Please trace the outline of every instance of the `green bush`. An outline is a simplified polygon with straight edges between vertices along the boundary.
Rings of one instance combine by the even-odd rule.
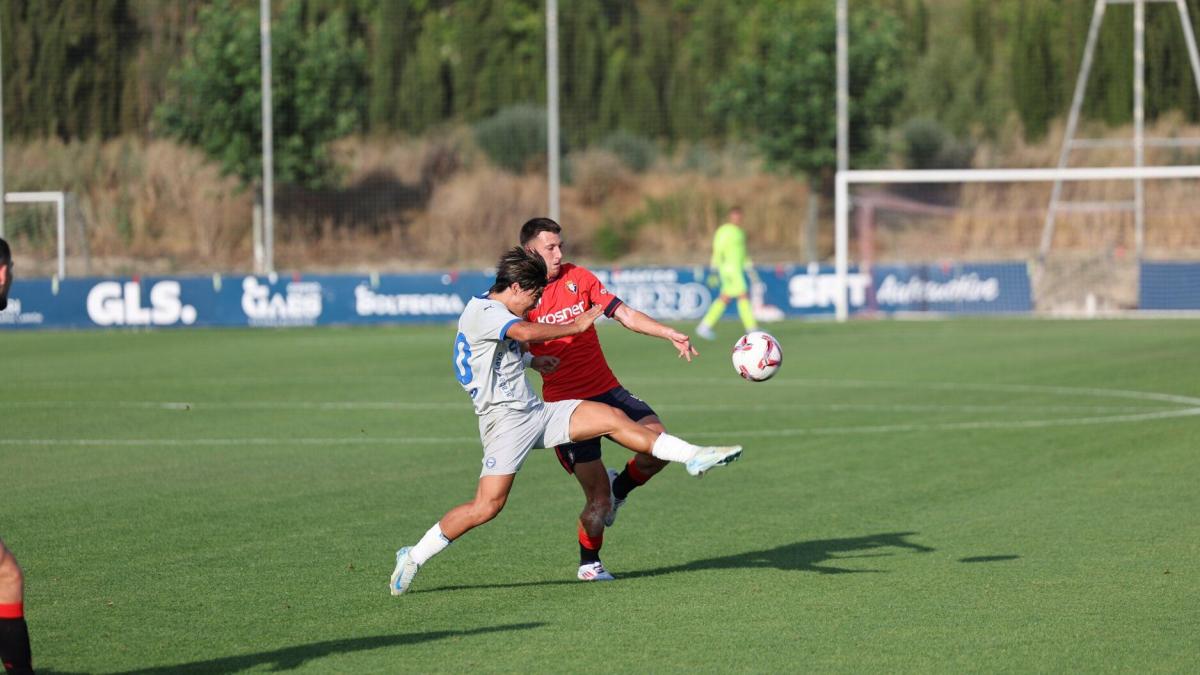
[[[598,257],[607,261],[613,261],[619,258],[627,252],[630,244],[620,227],[610,222],[606,222],[597,229],[593,236],[592,244]]]
[[[518,105],[505,108],[494,115],[478,123],[475,127],[476,142],[494,164],[510,172],[521,173],[538,164],[544,165],[545,161],[548,129],[545,109],[530,105]]]
[[[625,166],[637,173],[641,173],[647,170],[654,162],[657,156],[657,149],[654,143],[646,137],[623,130],[618,130],[608,135],[600,144],[600,147],[618,157]]]
[[[275,177],[277,181],[316,189],[334,186],[340,177],[330,143],[361,129],[364,104],[361,77],[365,55],[361,40],[351,35],[347,14],[334,10],[318,22],[306,18],[303,3],[290,3],[273,24],[272,62],[274,150]],[[262,176],[260,38],[257,8],[222,0],[199,10],[197,30],[189,34],[187,55],[170,70],[173,92],[155,111],[159,132],[197,147],[220,164],[224,174],[237,176],[246,187],[255,183]]]
[[[593,236],[592,243],[597,255],[605,260],[613,261],[618,259],[630,252],[639,232],[647,223],[647,211],[642,211],[626,219],[615,222],[606,218],[604,222]]]
[[[925,169],[940,168],[947,169],[970,168],[973,150],[970,144],[957,140],[937,121],[926,118],[916,118],[907,122],[902,129],[905,163],[909,169]]]

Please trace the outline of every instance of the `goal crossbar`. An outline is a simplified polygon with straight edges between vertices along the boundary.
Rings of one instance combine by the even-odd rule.
[[[1028,182],[1178,179],[1200,179],[1200,165],[1179,166],[1013,169],[940,169],[918,170],[860,170],[838,171],[835,176],[835,269],[837,289],[835,296],[835,317],[840,322],[848,319],[848,261],[850,196],[849,191],[852,184],[893,183],[916,184],[947,183],[975,183],[990,182],[1005,183]]]

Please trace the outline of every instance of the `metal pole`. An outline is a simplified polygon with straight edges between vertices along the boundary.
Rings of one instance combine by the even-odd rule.
[[[847,0],[837,0],[836,13],[836,136],[837,172],[843,172],[849,169],[849,128],[848,109],[849,105],[848,86],[848,13]],[[805,247],[810,266],[816,263],[818,259],[816,249],[817,229],[815,208],[810,208],[806,226]],[[846,292],[844,285],[840,287],[839,296]],[[810,201],[816,198],[816,194],[810,194]],[[842,207],[850,209],[848,201]],[[839,316],[839,320],[844,320],[845,316]],[[839,251],[837,255],[845,255]]]
[[[837,111],[837,171],[843,171],[848,170],[848,136],[849,132],[848,109],[848,21],[847,0],[838,0],[836,10],[837,32],[836,44],[837,56],[837,93],[836,97]]]
[[[546,0],[547,63],[548,169],[549,214],[556,222],[560,220],[560,152],[559,119],[558,62],[558,33],[557,0]]]
[[[1145,164],[1144,123],[1144,88],[1145,66],[1144,50],[1145,44],[1145,3],[1141,0],[1136,0],[1134,7],[1134,134],[1135,166],[1141,168]],[[1135,181],[1135,245],[1137,257],[1142,258],[1144,246],[1144,182],[1138,177]]]
[[[835,259],[836,290],[835,301],[835,314],[837,322],[843,322],[848,319],[848,227],[849,195],[848,184],[849,172],[838,171],[835,178]]]
[[[262,124],[263,202],[264,206],[263,223],[263,247],[265,267],[268,273],[274,272],[273,252],[274,246],[273,209],[273,150],[271,64],[270,19],[270,0],[261,0],[260,10],[261,60],[262,101]]]
[[[1193,29],[1191,25],[1188,10],[1184,0],[1176,0],[1177,9],[1179,14],[1191,65],[1192,67],[1193,77],[1196,84],[1198,93],[1200,93],[1200,56],[1197,52],[1197,45]]]
[[[1085,48],[1083,59],[1076,83],[1065,133],[1057,167],[1061,169],[1067,166],[1071,149],[1071,144],[1075,134],[1088,78],[1092,64],[1095,48],[1106,7],[1106,0],[1096,0]],[[1055,226],[1055,214],[1061,195],[1062,183],[1057,181],[1053,185],[1051,198],[1045,221],[1039,252],[1040,257],[1044,258],[1049,253]]]
[[[63,192],[57,192],[55,201],[57,208],[56,217],[57,233],[58,279],[66,279],[65,252],[65,196]]]

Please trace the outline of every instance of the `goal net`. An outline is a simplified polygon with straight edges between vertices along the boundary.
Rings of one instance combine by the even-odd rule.
[[[1146,300],[1140,273],[1145,260],[1165,261],[1200,258],[1200,166],[1042,169],[992,169],[846,171],[837,173],[835,201],[835,272],[838,286],[836,314],[840,321],[851,315],[914,313],[958,313],[977,314],[1033,311],[1085,315],[1144,307],[1187,307],[1193,300],[1200,305],[1200,288],[1191,288],[1184,277],[1151,289],[1154,293],[1179,296]]]

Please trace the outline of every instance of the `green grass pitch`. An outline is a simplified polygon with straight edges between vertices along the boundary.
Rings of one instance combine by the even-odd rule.
[[[576,583],[575,521],[583,496],[549,451],[534,451],[499,519],[463,537],[423,569],[410,595],[392,598],[386,588],[396,547],[414,543],[447,509],[473,495],[481,453],[469,401],[451,374],[452,327],[1,334],[0,534],[24,564],[35,664],[41,673],[426,672],[1011,672],[1192,671],[1200,656],[1200,321],[959,320],[919,322],[786,323],[769,326],[785,348],[785,366],[773,381],[752,385],[734,376],[728,357],[738,326],[726,323],[694,364],[681,363],[667,344],[607,325],[600,328],[610,361],[625,385],[655,407],[673,432],[695,442],[745,444],[743,459],[698,481],[674,466],[634,494],[605,538],[604,560],[618,582]],[[631,454],[605,442],[607,463],[618,466]]]

